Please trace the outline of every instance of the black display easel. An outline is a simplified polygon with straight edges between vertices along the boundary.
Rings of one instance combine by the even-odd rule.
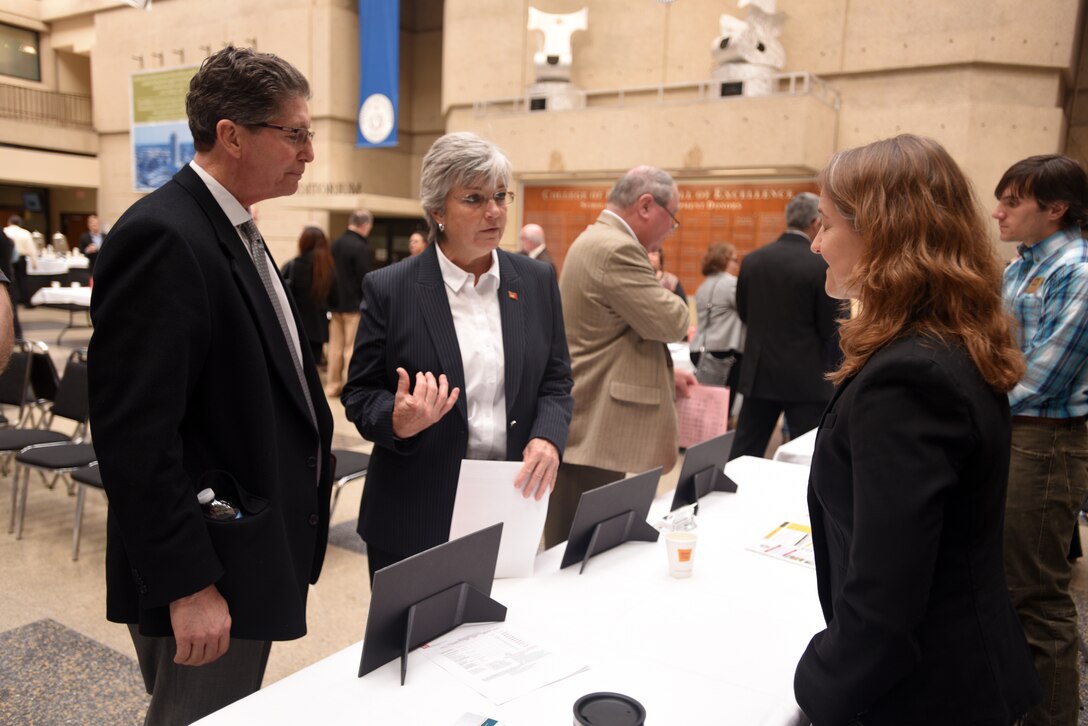
[[[700,499],[714,491],[732,493],[738,492],[738,485],[723,472],[729,457],[735,435],[733,430],[717,437],[711,438],[687,449],[670,509],[674,511],[683,506],[697,504]]]
[[[713,492],[737,493],[738,486],[720,467],[712,466],[696,473],[693,478],[693,489],[694,503],[696,507],[694,514],[698,514],[698,500]]]
[[[630,510],[600,522],[594,526],[588,546],[579,570],[579,574],[583,574],[587,562],[592,556],[628,541],[637,541],[656,542],[659,536],[659,531],[643,519],[639,519],[633,510]]]
[[[499,523],[420,553],[374,572],[372,592],[358,675],[362,677],[399,657],[401,661],[401,685],[405,682],[408,654],[412,649],[465,623],[505,621],[507,608],[490,598],[503,525]]]
[[[658,468],[587,491],[582,494],[573,520],[560,568],[565,568],[577,562],[581,563],[579,574],[583,573],[590,557],[629,541],[657,541],[659,531],[645,521],[663,469]]]
[[[462,582],[413,604],[408,608],[403,650],[401,656],[401,685],[405,684],[408,654],[410,650],[465,623],[500,622],[506,619],[507,608],[466,583]]]

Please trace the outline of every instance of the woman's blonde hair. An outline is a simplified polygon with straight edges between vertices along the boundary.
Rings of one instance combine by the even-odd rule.
[[[851,277],[850,288],[858,291],[859,305],[856,317],[841,324],[842,365],[828,377],[837,384],[859,371],[874,352],[905,332],[917,332],[962,344],[989,385],[998,391],[1010,391],[1023,375],[1025,366],[1001,298],[1002,268],[989,241],[986,224],[969,182],[946,150],[932,139],[911,135],[903,135],[837,153],[819,175],[821,190],[864,241],[863,250]]]

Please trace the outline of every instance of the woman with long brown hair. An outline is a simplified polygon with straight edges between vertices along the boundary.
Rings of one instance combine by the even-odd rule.
[[[838,386],[818,429],[809,487],[818,590],[828,628],[815,635],[797,666],[794,691],[799,705],[814,724],[1012,724],[1039,698],[1039,687],[1021,627],[1009,600],[1002,561],[1003,516],[1011,433],[1007,394],[1025,370],[1000,295],[1001,270],[970,184],[947,152],[934,140],[906,135],[837,153],[819,176],[821,229],[811,247],[828,262],[826,290],[831,297],[858,300],[857,315],[841,324],[842,365],[829,376]]]
[[[287,263],[283,269],[283,274],[293,295],[315,362],[319,365],[324,362],[323,349],[329,339],[328,314],[337,301],[337,291],[329,242],[325,234],[319,227],[308,225],[303,229],[298,242],[298,256]]]

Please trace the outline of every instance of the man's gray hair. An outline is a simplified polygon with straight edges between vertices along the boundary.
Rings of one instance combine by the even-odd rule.
[[[818,216],[819,196],[809,192],[802,192],[793,197],[786,206],[786,220],[789,228],[801,230],[806,230]]]
[[[433,242],[441,239],[433,212],[445,213],[446,196],[455,185],[479,185],[491,187],[508,187],[511,181],[512,166],[510,161],[498,146],[470,132],[455,132],[440,137],[432,145],[423,159],[420,182],[420,198],[428,228],[428,240]]]
[[[361,227],[373,223],[373,215],[367,210],[361,209],[353,212],[349,218],[349,227]]]
[[[309,99],[310,87],[305,77],[288,62],[272,54],[256,52],[250,49],[229,46],[204,59],[191,81],[186,99],[186,111],[195,149],[201,152],[211,151],[216,142],[216,130],[219,120],[228,119],[241,126],[256,126],[275,118],[286,101],[295,98]]]
[[[607,198],[608,206],[620,210],[625,210],[634,205],[640,196],[646,193],[651,194],[657,204],[667,207],[672,198],[675,188],[675,182],[669,174],[660,168],[642,165],[634,168],[629,171],[614,184]]]

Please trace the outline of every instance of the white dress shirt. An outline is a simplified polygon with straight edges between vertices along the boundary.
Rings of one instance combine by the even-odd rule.
[[[491,252],[491,268],[474,285],[474,275],[461,269],[447,258],[439,245],[436,251],[453,320],[465,376],[464,394],[468,416],[469,439],[466,459],[504,460],[506,456],[506,420],[504,350],[498,293],[500,280],[497,251]]]
[[[249,252],[255,265],[265,265],[269,271],[275,293],[284,315],[286,323],[291,335],[291,342],[298,360],[303,361],[302,350],[297,327],[278,272],[269,255],[264,255],[262,259],[253,259],[249,245],[239,228],[243,224],[252,219],[250,212],[244,208],[228,190],[206,171],[201,168],[195,161],[191,161],[190,166],[204,182],[230,222],[234,226],[245,249]]]

